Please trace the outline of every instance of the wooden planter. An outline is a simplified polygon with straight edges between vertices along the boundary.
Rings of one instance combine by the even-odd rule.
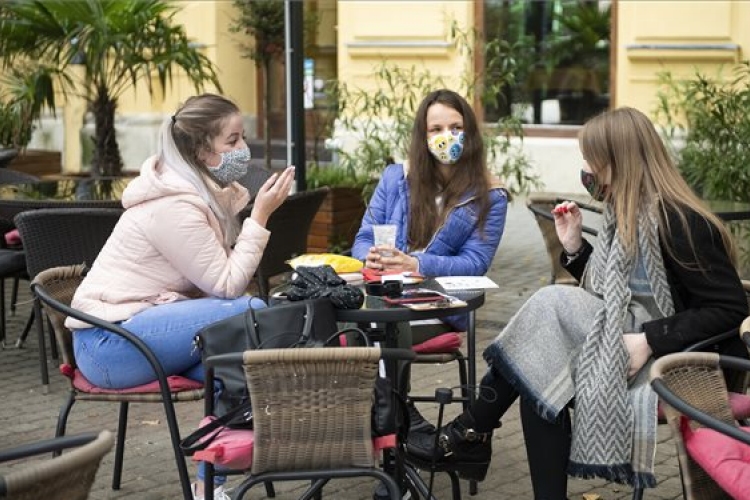
[[[362,198],[361,190],[356,188],[333,187],[330,191],[313,220],[307,242],[308,246],[307,251],[311,253],[322,253],[332,251],[338,252],[351,248],[354,238],[359,227],[366,207]]]

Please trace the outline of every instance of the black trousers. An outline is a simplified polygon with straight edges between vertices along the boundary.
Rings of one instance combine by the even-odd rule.
[[[569,410],[565,408],[554,422],[549,422],[540,417],[529,403],[522,399],[520,406],[521,419],[535,500],[565,500],[567,491],[567,470],[571,441],[571,426]],[[518,397],[518,393],[502,375],[491,368],[482,380],[479,397],[469,410],[464,423],[473,426],[478,432],[486,432],[495,428],[502,417]]]

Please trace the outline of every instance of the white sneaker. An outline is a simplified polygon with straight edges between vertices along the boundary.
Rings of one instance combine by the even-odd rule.
[[[214,494],[213,496],[214,500],[231,500],[231,498],[223,485],[218,485],[214,490]],[[198,496],[196,493],[197,487],[197,483],[192,483],[191,488],[193,496],[193,500],[204,500],[204,496]]]

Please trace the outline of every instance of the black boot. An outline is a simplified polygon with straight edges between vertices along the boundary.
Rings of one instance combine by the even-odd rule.
[[[421,461],[432,463],[433,460],[456,471],[461,478],[480,481],[484,480],[492,456],[491,443],[492,432],[478,432],[473,429],[473,420],[469,414],[465,413],[443,427],[438,432],[438,446],[435,448],[435,434],[417,433],[409,435],[407,442],[407,452]]]

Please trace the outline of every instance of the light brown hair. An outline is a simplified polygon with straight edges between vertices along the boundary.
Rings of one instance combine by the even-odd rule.
[[[642,112],[628,106],[605,112],[588,121],[579,133],[580,147],[584,158],[602,183],[602,174],[608,166],[611,170],[611,182],[604,201],[612,204],[615,211],[617,229],[629,254],[634,255],[637,245],[638,208],[645,203],[655,203],[658,207],[658,225],[660,239],[670,256],[686,267],[702,267],[696,253],[686,213],[693,210],[719,233],[732,262],[736,259],[734,242],[720,219],[713,214],[687,184],[676,167],[654,125]],[[676,215],[686,235],[694,257],[694,262],[683,262],[676,258],[673,243],[670,238],[669,213]]]

